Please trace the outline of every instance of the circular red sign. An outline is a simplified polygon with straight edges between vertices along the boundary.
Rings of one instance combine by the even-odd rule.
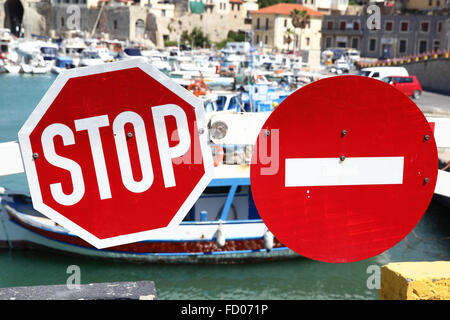
[[[251,168],[251,180],[252,192],[256,206],[264,222],[278,240],[294,251],[308,258],[326,262],[351,262],[370,258],[387,250],[403,239],[414,227],[422,217],[432,198],[437,178],[438,162],[436,144],[430,127],[424,116],[412,100],[390,85],[380,81],[358,76],[338,76],[317,81],[298,90],[281,103],[273,112],[263,126],[254,151]]]

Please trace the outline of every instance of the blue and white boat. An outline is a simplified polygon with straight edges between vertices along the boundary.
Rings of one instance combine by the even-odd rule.
[[[192,208],[182,223],[169,235],[162,233],[144,241],[103,249],[97,249],[51,220],[43,216],[33,209],[31,199],[28,195],[7,190],[0,194],[2,209],[0,213],[0,247],[19,249],[24,248],[35,248],[91,257],[130,261],[138,261],[154,263],[231,263],[286,259],[300,257],[274,238],[261,219],[253,201],[250,187],[249,166],[220,164],[216,167],[215,177]]]

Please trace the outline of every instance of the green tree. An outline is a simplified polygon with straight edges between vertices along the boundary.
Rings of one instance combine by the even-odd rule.
[[[287,28],[284,35],[284,44],[285,42],[288,46],[288,51],[289,49],[290,43],[292,43],[293,39],[295,36],[295,31],[290,28]]]
[[[245,42],[245,32],[237,31],[229,31],[227,35],[227,38],[221,41],[216,43],[216,46],[219,50],[225,47],[225,45],[229,42]]]
[[[204,34],[202,30],[196,27],[189,33],[186,30],[182,32],[180,39],[181,42],[187,42],[193,46],[196,47],[209,47],[211,46],[211,42],[208,35]]]

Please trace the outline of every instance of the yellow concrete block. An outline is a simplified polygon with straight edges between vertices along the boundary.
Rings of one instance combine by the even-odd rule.
[[[379,299],[398,300],[450,300],[450,261],[437,261],[435,262],[410,262],[390,263],[382,267],[381,272],[381,279],[379,295]]]

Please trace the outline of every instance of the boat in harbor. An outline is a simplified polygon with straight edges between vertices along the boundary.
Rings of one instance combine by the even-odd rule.
[[[114,60],[113,56],[111,56],[109,51],[106,47],[100,46],[92,46],[87,48],[82,51],[80,59],[79,66],[88,66],[97,65],[112,61]]]
[[[4,70],[8,73],[14,74],[18,74],[21,70],[21,66],[16,64],[11,63],[7,63],[3,65]]]
[[[0,247],[19,249],[24,248],[35,248],[96,258],[155,263],[229,263],[250,262],[296,258],[301,257],[286,247],[273,236],[262,221],[257,211],[251,194],[249,172],[249,165],[228,165],[222,163],[216,167],[215,177],[192,208],[182,223],[169,234],[162,233],[144,241],[102,249],[97,249],[77,236],[40,214],[32,208],[31,198],[25,194],[5,190],[0,194],[2,209],[0,213]]]
[[[64,70],[70,68],[74,68],[73,60],[71,57],[67,56],[57,56],[55,60],[55,64],[51,67],[51,72],[55,74],[59,74],[60,73]]]
[[[172,229],[170,233],[161,231],[153,233],[152,237],[143,241],[101,249],[97,249],[79,237],[33,209],[31,197],[27,194],[0,188],[0,247],[19,249],[34,248],[59,252],[65,254],[74,254],[86,257],[153,263],[235,263],[279,260],[302,257],[289,249],[273,236],[262,220],[254,203],[250,183],[250,163],[253,144],[257,134],[269,113],[255,112],[239,112],[233,108],[233,98],[237,94],[230,94],[222,103],[222,111],[214,110],[206,113],[206,120],[212,130],[208,131],[211,150],[214,162],[214,175],[212,180],[180,224]],[[148,214],[157,214],[149,207]]]

